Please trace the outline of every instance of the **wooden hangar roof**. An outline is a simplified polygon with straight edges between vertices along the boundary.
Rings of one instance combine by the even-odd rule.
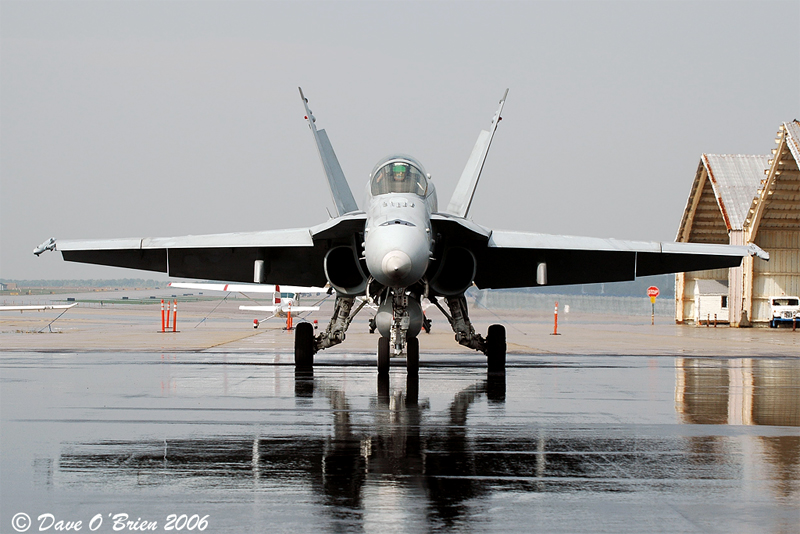
[[[690,194],[683,215],[676,240],[680,242],[713,243],[729,243],[728,232],[732,230],[742,230],[752,202],[768,164],[768,156],[746,155],[725,155],[703,154],[700,160]]]
[[[748,242],[753,242],[759,229],[774,230],[800,231],[800,164],[800,122],[796,120],[781,124],[775,140],[778,147],[772,150],[772,156],[764,173],[766,177],[762,177],[757,194],[750,206],[745,222],[745,228]]]

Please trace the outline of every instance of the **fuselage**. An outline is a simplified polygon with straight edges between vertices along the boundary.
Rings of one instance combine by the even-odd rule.
[[[295,293],[281,292],[275,294],[273,298],[273,304],[275,307],[275,315],[279,317],[286,317],[287,313],[292,310],[292,308],[297,306],[297,296]]]
[[[422,279],[428,267],[432,251],[431,216],[438,209],[435,187],[419,162],[409,156],[398,155],[383,159],[375,168],[367,186],[365,238],[364,251],[369,274],[382,285],[396,289],[409,287]]]

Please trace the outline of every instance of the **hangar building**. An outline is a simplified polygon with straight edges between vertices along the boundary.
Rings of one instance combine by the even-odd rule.
[[[796,120],[780,125],[775,141],[777,145],[770,156],[702,154],[676,239],[680,242],[717,243],[744,245],[754,243],[771,254],[770,262],[752,257],[746,258],[741,267],[681,274],[676,275],[676,323],[696,323],[703,288],[712,286],[698,280],[715,280],[728,285],[727,309],[731,326],[748,326],[752,324],[767,324],[771,315],[769,296],[800,295],[800,155],[800,122]]]

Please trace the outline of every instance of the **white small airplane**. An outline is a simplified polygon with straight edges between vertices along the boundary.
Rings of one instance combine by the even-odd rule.
[[[272,305],[245,305],[239,306],[239,310],[264,312],[272,314],[263,320],[267,320],[276,317],[287,318],[287,329],[291,329],[291,314],[318,311],[320,306],[299,306],[299,295],[305,293],[327,293],[329,289],[322,287],[292,286],[285,286],[265,284],[232,284],[210,283],[189,283],[175,282],[168,285],[175,288],[213,291],[247,293],[273,293]],[[254,322],[254,328],[258,328],[260,323],[257,318]]]
[[[38,305],[0,306],[0,311],[18,311],[22,312],[27,311],[34,311],[57,310],[66,310],[71,308],[77,305],[77,303],[66,305]]]

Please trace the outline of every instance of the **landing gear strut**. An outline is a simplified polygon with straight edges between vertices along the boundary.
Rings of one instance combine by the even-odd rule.
[[[309,323],[300,323],[295,330],[295,362],[296,368],[307,369],[313,367],[313,355],[319,351],[338,344],[344,341],[346,331],[355,316],[365,305],[367,301],[363,302],[351,313],[355,297],[340,296],[337,294],[332,317],[326,330],[317,336],[313,336],[313,326]]]
[[[411,321],[409,313],[409,296],[403,290],[389,296],[392,300],[389,309],[385,310],[390,322],[389,326],[390,336],[380,336],[378,343],[378,376],[388,375],[391,352],[400,353],[405,346],[407,371],[409,375],[416,376],[419,370],[419,341],[416,336],[422,328],[429,329],[431,323],[422,313],[417,300],[415,301],[419,310],[415,331],[409,332]],[[435,304],[448,320],[455,334],[456,341],[460,344],[486,354],[489,374],[501,374],[505,373],[506,357],[506,332],[502,325],[496,324],[489,327],[486,339],[475,331],[469,319],[466,297],[462,295],[445,297],[450,313],[444,310],[435,297],[431,297],[431,302]],[[300,323],[295,330],[295,364],[297,369],[307,370],[313,368],[313,357],[316,352],[340,343],[345,340],[345,333],[356,314],[365,306],[365,300],[351,313],[355,298],[337,295],[333,315],[327,328],[324,332],[315,337],[313,326],[309,323]],[[377,321],[370,321],[371,330],[377,325]]]
[[[446,297],[446,302],[450,311],[449,315],[434,296],[430,299],[448,320],[455,334],[456,341],[462,345],[484,353],[487,357],[488,373],[504,373],[506,357],[506,338],[505,329],[502,325],[496,324],[489,327],[486,339],[475,331],[469,319],[466,297],[462,295]]]
[[[396,356],[406,353],[408,373],[414,375],[418,372],[419,362],[419,342],[417,337],[424,324],[424,318],[418,294],[402,289],[391,289],[383,293],[374,321],[370,321],[370,329],[374,328],[380,331],[381,337],[378,344],[378,369],[380,374],[388,371],[389,366],[388,361],[384,363],[384,351],[388,351],[389,357]]]
[[[427,317],[423,311],[423,322],[422,327],[428,335],[429,333],[430,335],[431,325],[432,321],[428,318]]]

